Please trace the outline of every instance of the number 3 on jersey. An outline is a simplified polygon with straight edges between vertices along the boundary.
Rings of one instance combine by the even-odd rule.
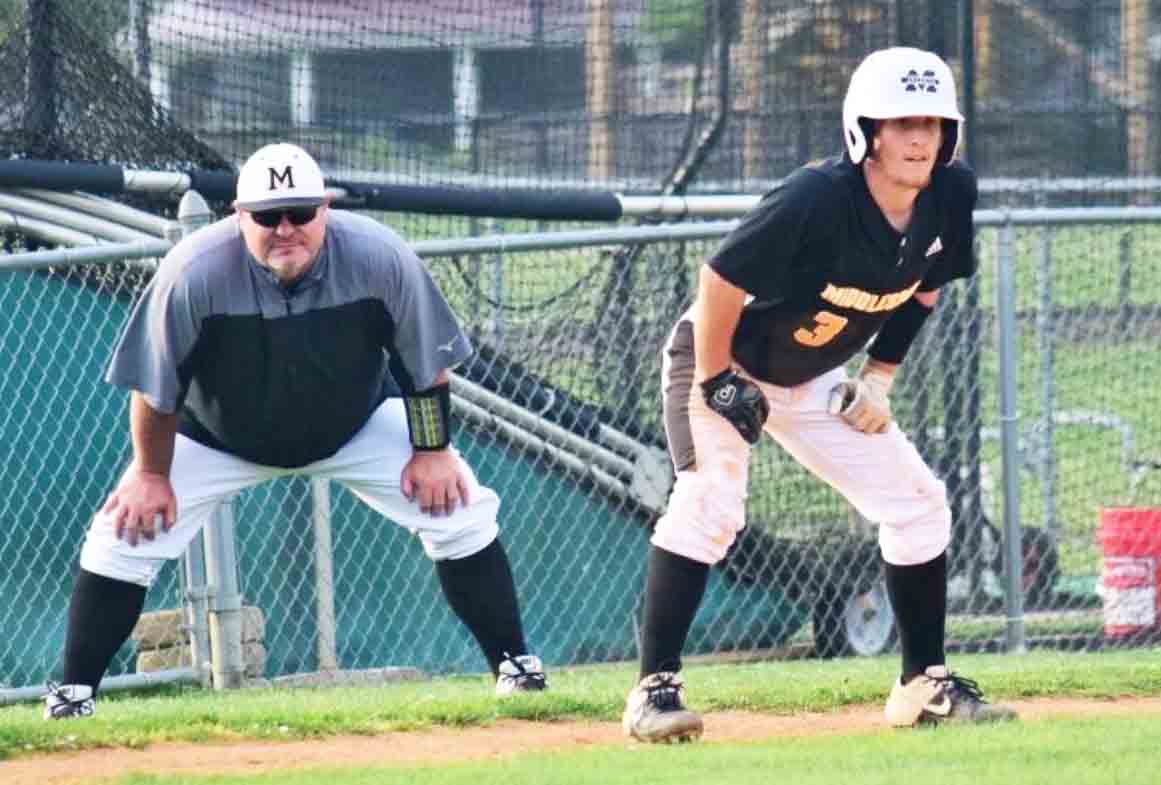
[[[796,330],[793,336],[798,343],[811,347],[818,347],[824,345],[833,339],[848,323],[848,319],[828,311],[818,311],[813,318],[814,324],[812,328],[801,327]]]

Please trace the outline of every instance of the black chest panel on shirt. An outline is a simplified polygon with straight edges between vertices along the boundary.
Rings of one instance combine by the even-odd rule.
[[[273,319],[261,315],[215,316],[205,321],[194,352],[178,371],[189,384],[179,423],[180,431],[194,440],[267,466],[298,467],[332,455],[359,430],[390,390],[385,346],[390,340],[392,328],[381,300],[368,299]]]
[[[905,235],[893,229],[871,197],[859,169],[843,159],[831,159],[808,172],[800,170],[788,182],[788,193],[771,195],[762,203],[771,211],[781,210],[791,215],[749,219],[749,235],[732,244],[729,237],[711,263],[722,276],[756,296],[744,308],[732,345],[735,359],[754,376],[781,386],[799,385],[844,363],[864,348],[890,314],[919,289],[937,288],[947,279],[971,273],[970,262],[946,258],[960,228],[950,223],[946,189],[938,178],[918,195]],[[970,214],[974,200],[974,181],[958,210],[966,210],[970,258]],[[933,264],[968,267],[933,276]],[[779,266],[764,277],[763,265]],[[931,279],[939,279],[935,286],[923,285]]]

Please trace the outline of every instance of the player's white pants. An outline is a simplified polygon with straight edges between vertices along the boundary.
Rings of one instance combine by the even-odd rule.
[[[86,537],[79,562],[86,571],[149,587],[166,559],[178,558],[221,503],[241,491],[273,478],[297,474],[330,479],[343,484],[364,502],[390,520],[418,534],[429,557],[436,560],[465,558],[487,547],[497,536],[498,497],[493,491],[480,485],[466,463],[460,457],[461,467],[468,479],[470,504],[443,518],[420,513],[418,503],[407,500],[401,493],[399,476],[412,454],[402,399],[392,398],[381,405],[353,438],[332,456],[298,469],[284,469],[254,464],[178,435],[170,477],[177,500],[178,518],[172,530],[158,533],[152,542],[139,537],[135,548],[116,537],[110,514],[97,512]]]
[[[879,525],[879,543],[886,562],[898,565],[922,564],[940,555],[949,545],[951,517],[944,486],[919,455],[913,444],[893,421],[886,433],[869,435],[857,431],[826,409],[830,390],[848,377],[841,367],[791,389],[756,381],[770,403],[770,414],[763,429],[780,443],[798,462],[845,497],[863,517]],[[706,407],[699,386],[693,382],[692,323],[683,320],[676,326],[663,355],[662,377],[667,435],[677,475],[666,511],[655,528],[651,543],[668,551],[711,565],[721,560],[745,522],[744,511],[750,447],[729,422]]]

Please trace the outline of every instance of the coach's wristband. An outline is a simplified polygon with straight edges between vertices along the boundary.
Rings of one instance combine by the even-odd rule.
[[[424,391],[404,396],[404,401],[411,443],[415,450],[432,451],[444,450],[450,443],[450,426],[451,414],[450,387],[448,383],[443,383]]]

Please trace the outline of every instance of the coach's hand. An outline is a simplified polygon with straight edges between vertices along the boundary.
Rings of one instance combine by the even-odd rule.
[[[418,502],[421,512],[437,517],[453,514],[457,505],[465,506],[470,502],[467,480],[461,469],[461,465],[455,454],[449,449],[439,450],[416,450],[402,471],[400,483],[403,495],[410,500]]]
[[[160,530],[167,531],[174,525],[177,515],[177,500],[168,476],[151,472],[141,471],[132,466],[127,471],[116,488],[109,496],[102,508],[102,512],[111,515],[116,536],[127,541],[130,546],[136,546],[140,536],[152,541]]]
[[[764,394],[754,383],[738,375],[730,369],[726,370],[702,382],[700,386],[707,406],[732,424],[742,437],[750,444],[756,444],[761,437],[763,426],[769,414],[769,406]]]
[[[884,433],[888,428],[892,418],[888,396],[897,366],[868,359],[856,378],[835,386],[830,393],[829,409],[832,414],[837,414],[858,431],[869,434]]]

